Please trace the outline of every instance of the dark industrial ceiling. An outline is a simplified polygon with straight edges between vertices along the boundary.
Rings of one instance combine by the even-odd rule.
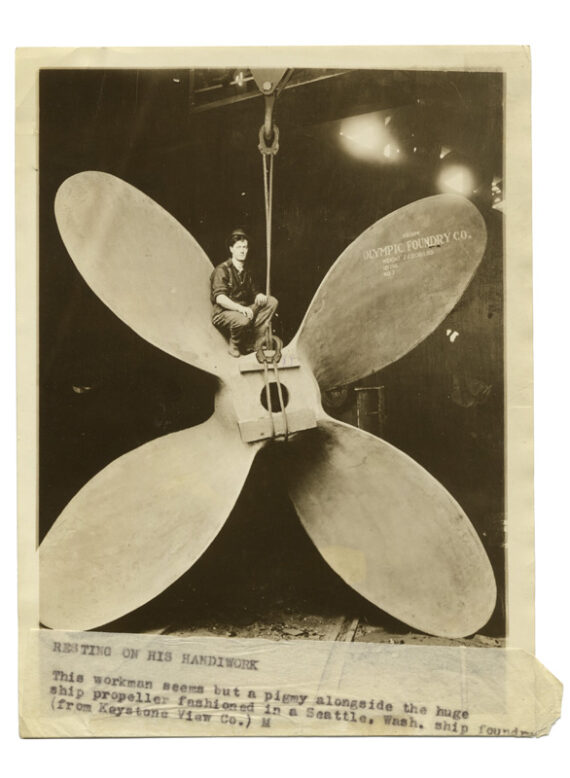
[[[253,97],[259,96],[259,91],[250,69],[246,67],[220,69],[195,69],[189,70],[179,76],[180,83],[187,82],[190,106],[192,111],[197,111],[232,103]],[[323,79],[330,78],[345,71],[334,69],[292,69],[285,88],[291,88]]]

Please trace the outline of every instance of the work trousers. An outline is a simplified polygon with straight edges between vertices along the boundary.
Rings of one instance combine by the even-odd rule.
[[[276,298],[269,296],[266,305],[253,304],[249,306],[253,312],[253,319],[249,320],[241,312],[225,310],[214,314],[212,320],[213,324],[229,338],[231,344],[237,347],[242,353],[250,346],[256,350],[263,344],[267,328],[279,304]]]

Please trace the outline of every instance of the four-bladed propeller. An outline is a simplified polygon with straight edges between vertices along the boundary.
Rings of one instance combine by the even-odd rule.
[[[383,610],[416,628],[441,636],[456,637],[472,634],[487,622],[495,606],[496,586],[489,560],[470,521],[449,493],[417,463],[384,441],[326,416],[318,392],[365,377],[401,357],[434,330],[460,298],[484,254],[486,233],[482,217],[473,205],[461,197],[440,195],[415,202],[378,221],[346,249],[323,280],[292,343],[283,351],[282,364],[295,369],[280,371],[287,386],[296,431],[283,446],[289,492],[304,527],[326,561],[353,588]],[[210,323],[209,278],[213,266],[195,240],[172,216],[136,189],[110,174],[86,171],[65,181],[56,197],[56,218],[64,243],[84,279],[111,310],[142,337],[172,355],[220,377],[215,414],[203,425],[154,440],[112,462],[81,489],[56,521],[40,547],[40,616],[46,627],[86,630],[109,622],[152,599],[185,572],[212,542],[232,510],[255,456],[267,438],[261,421],[268,412],[261,406],[263,379],[253,356],[235,360],[227,354],[225,341]]]

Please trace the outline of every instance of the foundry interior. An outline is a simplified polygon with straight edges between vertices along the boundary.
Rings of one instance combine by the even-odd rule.
[[[491,620],[475,635],[457,640],[428,636],[394,619],[361,596],[328,566],[305,531],[288,496],[275,445],[260,451],[229,519],[209,547],[189,571],[152,601],[102,629],[163,634],[479,645],[501,645],[506,634],[505,565],[503,295],[503,76],[498,72],[406,70],[313,70],[294,67],[274,106],[280,146],[275,161],[272,249],[272,292],[280,301],[274,329],[286,344],[294,336],[323,277],[345,248],[375,221],[412,202],[444,191],[464,195],[476,205],[485,220],[488,242],[479,268],[457,305],[423,342],[380,372],[323,394],[323,407],[332,416],[384,438],[423,466],[451,493],[469,517],[491,561],[499,595]],[[238,225],[250,235],[250,267],[262,282],[265,275],[265,210],[259,135],[265,104],[249,68],[238,64],[229,69],[45,69],[40,73],[39,440],[39,542],[77,491],[109,462],[149,440],[204,422],[213,413],[216,381],[212,376],[166,354],[125,326],[89,288],[71,261],[57,229],[53,205],[58,187],[72,174],[90,170],[109,172],[141,190],[174,216],[196,239],[215,266],[227,258],[226,236]],[[223,482],[224,471],[212,475]]]

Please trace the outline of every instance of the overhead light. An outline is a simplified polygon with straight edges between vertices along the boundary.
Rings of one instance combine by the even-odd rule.
[[[472,170],[464,164],[458,163],[445,166],[440,173],[437,182],[438,188],[443,192],[448,192],[460,194],[466,196],[472,195],[475,189],[476,181]]]
[[[393,136],[386,127],[391,117],[385,117],[382,112],[375,112],[347,118],[341,121],[339,134],[343,146],[348,153],[360,159],[379,162],[384,162],[388,159],[392,160],[397,156],[397,152]]]
[[[447,155],[451,153],[451,149],[445,146],[442,146],[440,152],[439,156],[441,160],[447,156]]]
[[[383,153],[386,158],[391,159],[395,159],[400,153],[400,149],[393,144],[387,144],[384,148]]]
[[[436,187],[441,192],[459,194],[470,198],[476,195],[483,182],[480,169],[470,158],[457,152],[451,152],[439,163],[439,171],[436,176]]]

